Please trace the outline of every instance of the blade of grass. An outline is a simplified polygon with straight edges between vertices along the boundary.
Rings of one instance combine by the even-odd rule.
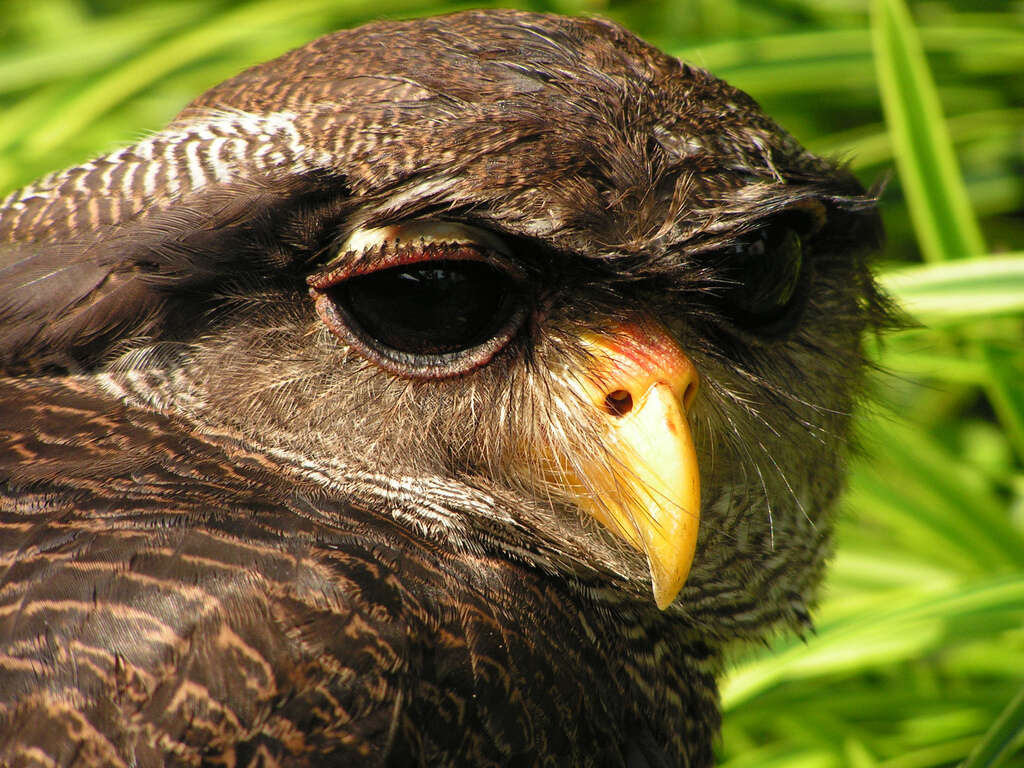
[[[933,262],[979,255],[986,251],[954,153],[934,82],[930,74],[919,37],[903,0],[873,0],[871,8],[877,72],[881,99],[892,137],[899,172],[921,248],[926,259]]]
[[[672,50],[673,55],[709,68],[719,74],[762,64],[779,64],[829,60],[841,57],[851,59],[860,71],[867,70],[872,48],[870,33],[861,27],[808,29],[799,32],[706,42]],[[997,72],[1012,72],[1024,41],[1024,32],[1012,23],[999,29],[990,23],[958,23],[965,14],[949,14],[947,24],[926,27],[919,31],[925,49],[931,52],[948,52],[959,53],[981,49],[985,51],[990,67]],[[866,76],[869,81],[872,76],[869,71]]]
[[[857,169],[889,163],[893,160],[893,148],[891,138],[884,126],[877,124],[868,124],[840,133],[823,136],[808,142],[808,149],[818,154],[850,158],[852,168]],[[1018,136],[1024,126],[1024,109],[1008,108],[964,113],[948,119],[947,126],[953,140],[957,145],[1004,136],[1010,141]]]
[[[961,765],[960,768],[997,768],[1009,754],[1010,748],[1018,738],[1024,734],[1024,687],[1015,698],[1011,700],[1003,712],[996,720]]]
[[[989,374],[986,389],[987,393],[1006,435],[1021,461],[1024,462],[1024,390],[1021,386],[1022,376],[1020,351],[998,347],[993,344],[983,344],[982,349],[982,356],[987,366]]]
[[[968,320],[1024,312],[1024,254],[1011,254],[959,263],[916,266],[889,272],[881,276],[880,283],[913,317],[925,323]]]
[[[1005,626],[1016,626],[1020,619],[1020,606],[1024,604],[1024,576],[1016,575],[953,589],[932,595],[923,590],[898,598],[879,596],[872,610],[864,612],[871,617],[857,616],[821,626],[818,633],[803,644],[787,640],[771,654],[734,666],[721,687],[723,708],[727,712],[785,679],[829,675],[852,670],[862,671],[871,667],[906,659],[919,658],[927,651],[940,646],[948,632],[968,636],[977,616],[986,612],[995,614]]]
[[[855,482],[872,477],[889,492],[899,494],[900,502],[890,518],[908,529],[913,525],[926,526],[933,533],[945,538],[946,555],[957,554],[966,560],[973,560],[980,572],[994,573],[999,570],[1016,570],[1024,560],[1024,538],[1007,517],[1004,504],[987,479],[919,425],[906,422],[895,413],[864,414],[860,424],[861,438],[872,451],[872,460],[859,463]],[[916,547],[912,538],[902,542],[909,550]]]
[[[165,6],[148,6],[120,14],[112,19],[91,22],[70,40],[59,37],[45,47],[33,46],[26,50],[22,48],[4,52],[0,57],[0,94],[39,86],[63,77],[81,77],[84,73],[104,71],[124,55],[147,46],[153,41],[163,38],[195,17],[201,8],[198,4],[181,2]],[[96,40],[103,40],[102,46],[96,44]]]
[[[928,351],[913,351],[891,347],[885,347],[874,352],[874,358],[883,369],[891,372],[900,377],[912,376],[936,379],[952,383],[980,386],[986,384],[989,379],[989,371],[985,364],[979,361],[967,359],[961,355],[936,353]]]

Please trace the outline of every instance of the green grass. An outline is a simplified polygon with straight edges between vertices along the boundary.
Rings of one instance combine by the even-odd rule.
[[[855,460],[825,598],[816,615],[817,633],[804,642],[788,637],[736,659],[723,686],[725,722],[720,758],[724,766],[906,767],[1024,765],[1024,335],[1024,6],[1017,2],[866,0],[696,0],[671,2],[534,1],[523,8],[609,15],[665,49],[708,68],[747,91],[812,150],[844,158],[867,185],[893,172],[882,201],[890,240],[881,265],[881,282],[922,324],[868,345],[880,368],[857,427],[863,452]],[[268,58],[326,31],[377,17],[436,13],[470,5],[409,0],[247,0],[155,2],[120,0],[0,0],[0,192],[157,129],[198,92],[252,63]]]

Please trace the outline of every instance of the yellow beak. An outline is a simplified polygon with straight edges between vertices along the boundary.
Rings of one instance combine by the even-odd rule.
[[[693,561],[699,528],[700,488],[697,458],[686,414],[697,392],[698,376],[691,362],[662,327],[653,321],[583,338],[593,360],[584,375],[576,379],[577,394],[598,410],[609,434],[606,450],[591,457],[575,457],[570,471],[565,456],[557,461],[581,508],[647,556],[655,601],[662,611],[671,604],[684,585]]]

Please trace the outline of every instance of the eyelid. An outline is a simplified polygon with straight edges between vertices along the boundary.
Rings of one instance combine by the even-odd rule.
[[[409,223],[355,230],[339,248],[339,254],[325,269],[307,277],[307,284],[316,290],[324,290],[349,278],[373,273],[385,269],[432,261],[476,261],[488,263],[519,281],[525,280],[526,274],[501,239],[487,230],[456,222],[442,221],[417,221]]]

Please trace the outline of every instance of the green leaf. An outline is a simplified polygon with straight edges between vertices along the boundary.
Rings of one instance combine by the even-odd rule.
[[[872,23],[876,57],[876,67],[881,97],[897,160],[897,165],[921,248],[926,259],[933,262],[980,255],[985,252],[984,242],[972,209],[954,153],[935,85],[928,68],[919,37],[903,0],[872,0]]]
[[[1019,346],[1015,349],[1008,349],[990,344],[985,344],[982,349],[982,354],[988,369],[989,375],[986,389],[1001,424],[1020,460],[1024,463],[1024,388],[1021,383],[1024,379],[1024,370],[1022,370],[1022,356]]]
[[[973,622],[988,614],[1011,626],[1019,621],[1024,600],[1024,575],[1013,576],[930,592],[923,589],[896,591],[885,597],[880,596],[861,614],[823,624],[816,635],[803,644],[789,640],[783,642],[770,654],[733,667],[721,688],[722,707],[728,712],[782,681],[866,670],[872,667],[921,657],[927,650],[940,645],[945,632],[969,634]]]
[[[962,764],[960,768],[994,768],[1003,763],[1004,758],[1009,757],[1010,750],[1014,743],[1024,732],[1024,687],[1007,706],[985,735]]]
[[[1024,312],[1024,254],[1010,255],[952,263],[909,267],[884,273],[880,278],[881,286],[917,320],[926,324],[951,321],[963,321],[986,317]]]

